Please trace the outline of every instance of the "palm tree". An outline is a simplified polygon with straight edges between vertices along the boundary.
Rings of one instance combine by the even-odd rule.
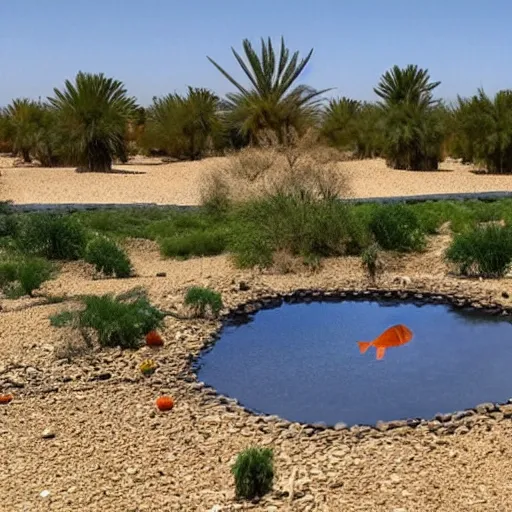
[[[340,149],[351,151],[358,158],[371,158],[380,154],[382,144],[381,139],[381,118],[380,111],[375,105],[343,97],[330,100],[323,113],[321,132],[330,144]]]
[[[37,102],[24,98],[20,99],[15,99],[5,110],[5,114],[7,121],[7,134],[11,141],[14,153],[18,153],[22,155],[24,162],[30,163],[32,159],[31,151],[34,144],[34,140],[41,114],[42,107]]]
[[[93,74],[80,72],[76,75],[75,84],[66,79],[64,90],[54,89],[55,96],[48,99],[58,114],[60,127],[67,139],[67,150],[71,158],[80,166],[94,172],[105,172],[111,170],[113,158],[126,155],[125,138],[128,123],[134,114],[136,107],[135,99],[127,96],[127,92],[122,82],[106,77],[102,74]]]
[[[498,92],[493,99],[488,96],[483,89],[479,89],[476,95],[469,99],[458,98],[458,104],[454,112],[456,127],[456,142],[462,157],[479,163],[483,163],[490,172],[503,173],[512,172],[512,90],[503,90]]]
[[[383,100],[383,104],[388,107],[396,105],[401,105],[405,103],[423,106],[431,106],[437,102],[433,98],[432,91],[439,86],[441,82],[430,82],[430,76],[427,69],[419,69],[417,65],[409,65],[404,68],[395,65],[392,69],[385,72],[382,76],[378,85],[374,90],[377,95]]]
[[[148,118],[144,144],[150,149],[157,148],[164,151],[170,156],[195,160],[203,156],[208,146],[220,133],[221,129],[218,111],[219,100],[217,96],[207,89],[189,87],[187,95],[170,94],[162,98],[153,98],[153,104],[148,110],[147,114]]]
[[[384,120],[384,151],[388,165],[395,169],[418,170],[428,170],[437,169],[440,157],[444,131],[443,118],[440,107],[439,102],[433,98],[432,92],[441,82],[430,82],[430,76],[427,69],[421,69],[414,65],[409,65],[402,69],[396,66],[384,74],[374,91],[381,99],[379,104],[382,109]]]
[[[317,113],[321,95],[329,89],[318,91],[305,85],[294,85],[310,60],[313,50],[304,58],[299,61],[299,52],[294,52],[292,57],[282,37],[279,55],[276,56],[270,37],[266,41],[262,38],[260,56],[255,52],[249,40],[245,39],[242,44],[245,53],[246,61],[232,48],[233,55],[249,80],[250,84],[247,88],[234,78],[212,59],[208,57],[210,62],[237,88],[238,92],[227,94],[228,120],[235,125],[243,136],[248,136],[252,142],[256,142],[258,133],[263,130],[274,130],[281,138],[283,130],[293,129],[300,131]]]

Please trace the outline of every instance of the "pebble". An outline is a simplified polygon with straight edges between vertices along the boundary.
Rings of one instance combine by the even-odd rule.
[[[55,433],[51,428],[48,428],[43,431],[42,436],[43,439],[51,439],[55,438],[56,434]]]
[[[51,493],[47,490],[44,490],[40,492],[40,497],[42,497],[44,499],[49,497]]]

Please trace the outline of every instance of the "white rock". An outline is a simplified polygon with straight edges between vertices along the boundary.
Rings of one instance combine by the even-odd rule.
[[[40,497],[45,498],[49,497],[51,493],[47,490],[43,490],[42,492],[41,490]]]
[[[219,505],[215,505],[208,511],[211,512],[220,512],[222,511],[222,507]]]
[[[43,439],[51,439],[55,437],[55,432],[50,428],[48,428],[43,431],[42,436]]]

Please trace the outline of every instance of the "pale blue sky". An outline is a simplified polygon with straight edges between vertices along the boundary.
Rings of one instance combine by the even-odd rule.
[[[260,36],[284,37],[289,47],[304,52],[313,47],[315,52],[302,81],[316,88],[336,87],[330,95],[344,95],[358,99],[374,99],[373,88],[384,71],[395,64],[415,63],[428,68],[433,79],[442,81],[437,94],[446,99],[454,99],[457,94],[470,95],[482,86],[491,94],[502,88],[512,88],[512,0],[504,0],[312,0],[0,0],[0,105],[5,105],[14,97],[45,97],[78,71],[103,72],[124,81],[130,93],[146,106],[153,96],[185,91],[187,85],[207,87],[222,95],[233,88],[206,59],[207,54],[241,79],[242,75],[230,51],[231,45],[240,50],[242,39],[246,37],[258,44]]]

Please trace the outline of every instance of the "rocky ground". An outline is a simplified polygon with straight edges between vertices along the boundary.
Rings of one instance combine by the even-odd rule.
[[[80,341],[75,331],[50,327],[48,315],[76,306],[72,301],[44,306],[39,298],[14,301],[3,300],[0,315],[0,390],[16,396],[8,406],[0,406],[0,477],[2,484],[0,511],[235,511],[387,511],[391,512],[466,511],[511,511],[509,492],[512,488],[511,410],[478,411],[468,417],[447,417],[412,428],[402,427],[382,432],[363,428],[324,430],[250,414],[228,400],[223,403],[188,375],[189,359],[219,325],[216,321],[166,319],[165,347],[156,353],[147,348],[134,352],[115,350],[89,353],[70,362],[62,357],[62,347]],[[147,289],[151,300],[163,309],[180,308],[184,290],[192,284],[207,285],[221,291],[227,308],[265,294],[284,293],[300,288],[365,288],[367,284],[356,258],[327,260],[319,272],[281,275],[271,272],[237,271],[225,256],[184,261],[160,260],[156,246],[146,241],[131,243],[129,248],[138,277],[124,280],[96,279],[87,264],[65,264],[58,279],[47,283],[45,291],[53,295],[118,292],[141,285]],[[492,281],[462,280],[451,276],[441,257],[449,235],[434,237],[427,253],[405,258],[388,258],[381,288],[407,288],[418,291],[454,292],[512,307],[512,300],[502,296],[504,291],[512,292],[509,279]],[[276,477],[273,493],[256,503],[236,502],[230,468],[238,451],[253,444],[273,447],[275,453]],[[160,393],[172,394],[177,404],[171,412],[158,413],[153,402]],[[141,377],[137,365],[149,356],[159,363],[158,371],[150,378]],[[166,272],[166,277],[155,277],[156,272]]]
[[[14,167],[14,159],[0,156],[0,201],[11,200],[16,203],[149,203],[190,205],[199,204],[201,186],[212,171],[222,171],[230,166],[227,158],[209,158],[195,162],[162,163],[160,159],[137,158],[128,165],[116,165],[113,173],[77,173],[71,168]],[[346,161],[334,164],[340,175],[346,178],[351,189],[344,194],[354,197],[402,196],[428,194],[500,191],[512,191],[512,175],[504,176],[475,173],[474,168],[452,161],[441,163],[441,171],[425,172],[398,171],[387,168],[383,159]]]

